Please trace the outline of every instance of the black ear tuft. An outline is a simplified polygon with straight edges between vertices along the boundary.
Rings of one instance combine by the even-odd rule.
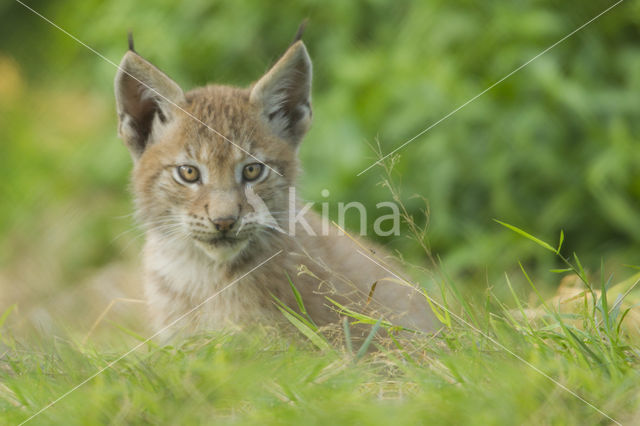
[[[132,31],[128,31],[128,46],[129,50],[135,52]]]
[[[299,26],[294,39],[291,45],[295,44],[297,41],[301,40],[309,20],[308,18],[305,18],[301,23]]]

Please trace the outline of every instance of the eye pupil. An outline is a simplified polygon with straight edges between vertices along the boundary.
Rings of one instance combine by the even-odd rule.
[[[263,165],[258,163],[254,163],[245,166],[243,170],[243,176],[246,181],[252,181],[256,180],[262,175]]]
[[[186,166],[178,166],[178,173],[183,180],[189,183],[193,183],[197,181],[200,177],[198,169],[194,167],[184,165]]]

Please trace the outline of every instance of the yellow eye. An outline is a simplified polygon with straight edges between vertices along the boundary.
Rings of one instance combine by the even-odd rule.
[[[192,183],[196,182],[200,178],[200,174],[197,168],[187,165],[183,165],[178,167],[178,174],[185,182]]]
[[[261,176],[263,169],[263,164],[257,163],[252,163],[245,166],[243,170],[243,177],[245,181],[253,181],[257,179]]]

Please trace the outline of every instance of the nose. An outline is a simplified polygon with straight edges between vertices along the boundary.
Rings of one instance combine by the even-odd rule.
[[[217,231],[225,232],[231,230],[236,222],[237,219],[234,217],[227,217],[223,218],[219,218],[213,219],[211,221]]]

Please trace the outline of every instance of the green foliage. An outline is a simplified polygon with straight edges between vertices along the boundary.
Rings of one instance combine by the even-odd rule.
[[[33,7],[117,64],[126,47],[126,30],[133,30],[137,50],[188,88],[211,81],[245,85],[258,77],[285,48],[303,17],[311,20],[304,38],[315,61],[314,127],[302,146],[304,198],[321,201],[320,189],[331,190],[330,202],[361,200],[375,212],[374,204],[389,198],[387,191],[373,187],[380,179],[376,168],[356,178],[376,157],[367,144],[379,137],[384,152],[389,152],[608,7],[612,3],[599,0],[579,7],[550,1],[484,2],[339,1],[267,2],[248,0],[233,2],[109,1],[30,2]],[[603,255],[637,257],[640,238],[640,151],[636,147],[640,123],[638,21],[640,6],[626,1],[404,148],[396,169],[406,198],[416,192],[430,200],[429,236],[434,253],[442,255],[451,273],[480,272],[490,263],[494,277],[519,258],[550,269],[554,258],[517,242],[491,224],[493,216],[526,226],[538,235],[553,236],[563,228],[574,249],[579,248],[590,263]],[[25,236],[20,224],[64,219],[61,206],[81,210],[98,199],[103,205],[75,224],[83,248],[67,255],[70,269],[106,262],[122,247],[110,245],[109,236],[121,232],[130,222],[113,225],[112,212],[128,213],[125,179],[131,162],[116,138],[112,93],[113,67],[13,1],[0,7],[0,54],[12,59],[20,74],[23,89],[8,102],[0,102],[0,138],[4,141],[0,158],[0,179],[3,195],[0,231]],[[414,244],[402,238],[391,242],[410,258],[420,256]],[[419,203],[408,202],[409,211],[419,217]]]

